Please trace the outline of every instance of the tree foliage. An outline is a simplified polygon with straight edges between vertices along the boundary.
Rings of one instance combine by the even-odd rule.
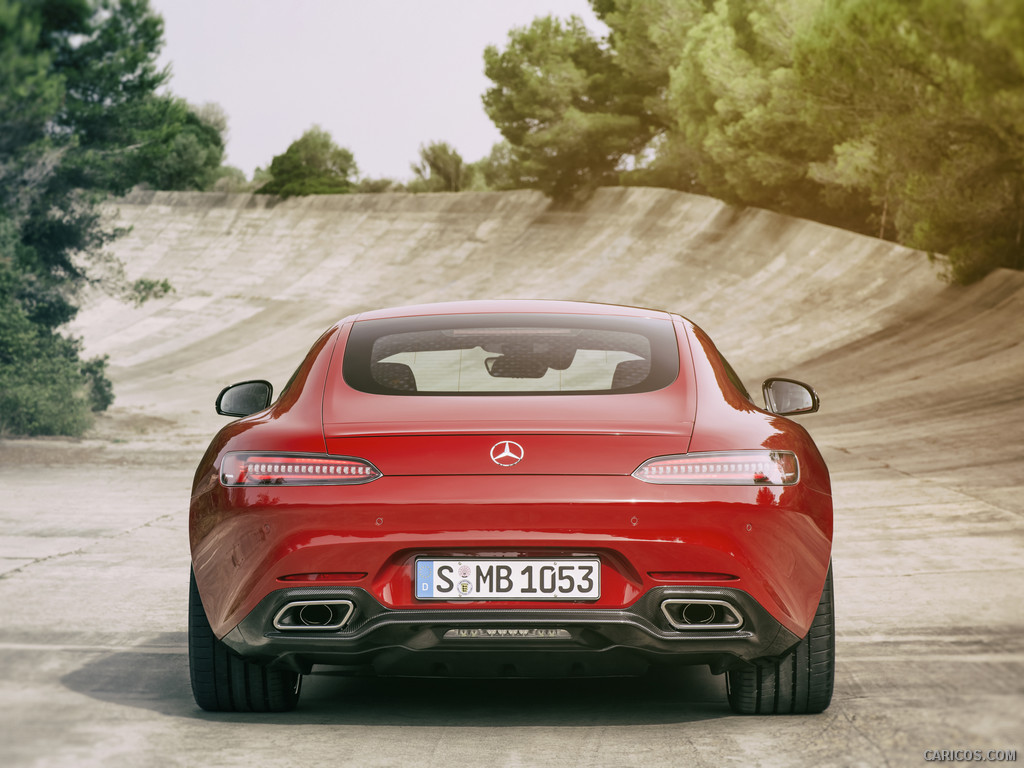
[[[140,150],[137,157],[138,169],[135,175],[136,182],[161,190],[210,190],[225,173],[231,174],[223,165],[226,128],[226,116],[217,104],[206,104],[197,108],[179,99],[170,98],[162,101],[169,123],[176,127],[168,135]]]
[[[649,122],[643,108],[645,86],[626,77],[608,47],[592,37],[577,16],[564,22],[552,17],[537,18],[529,27],[512,30],[505,51],[489,46],[484,53],[485,73],[495,84],[482,96],[486,112],[508,142],[521,181],[561,201],[583,196],[598,186],[614,182],[621,158],[642,148],[650,140]]]
[[[420,162],[410,165],[416,178],[409,191],[446,192],[457,192],[467,189],[472,183],[475,170],[472,165],[467,165],[459,153],[446,142],[435,141],[421,146],[419,152]]]
[[[506,50],[487,49],[485,70],[495,85],[483,95],[487,112],[508,141],[505,167],[519,185],[539,187],[554,197],[569,197],[602,184],[652,184],[710,193],[733,203],[755,205],[894,239],[914,247],[947,254],[949,277],[965,283],[997,266],[1024,268],[1024,4],[984,0],[590,0],[595,11],[611,30],[605,41],[593,40],[579,23],[539,19],[529,28],[511,31]]]
[[[502,141],[494,144],[488,156],[474,163],[477,178],[481,179],[485,188],[491,190],[507,190],[524,188],[530,186],[530,180],[524,177],[523,171],[516,156],[514,149],[508,141]]]
[[[353,154],[347,149],[337,146],[328,132],[317,126],[313,126],[289,146],[283,154],[274,157],[269,168],[270,180],[256,191],[262,194],[275,194],[284,197],[315,194],[339,194],[351,192],[358,170]]]
[[[4,338],[0,355],[0,430],[38,434],[80,432],[88,423],[90,410],[106,408],[112,398],[102,359],[81,361],[79,343],[58,333],[61,326],[76,315],[78,290],[90,283],[128,296],[132,289],[124,280],[120,265],[102,250],[120,232],[103,224],[96,205],[108,194],[122,194],[140,182],[183,188],[200,188],[223,153],[223,138],[179,98],[155,93],[169,75],[155,65],[162,38],[162,22],[145,0],[0,0],[0,337]]]
[[[372,178],[365,177],[360,179],[353,191],[365,194],[379,194],[389,192],[394,192],[405,191],[404,185],[394,179],[387,177]]]
[[[823,2],[814,22],[797,46],[795,68],[800,84],[833,123],[834,144],[831,155],[811,169],[812,175],[868,196],[902,243],[947,255],[949,276],[960,283],[975,280],[997,266],[1024,269],[1024,5],[983,0],[855,0],[843,3]]]

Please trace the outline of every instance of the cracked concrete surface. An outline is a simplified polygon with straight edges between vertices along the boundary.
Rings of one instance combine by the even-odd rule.
[[[135,309],[94,295],[75,324],[90,354],[110,354],[118,403],[84,440],[0,440],[0,761],[4,766],[401,765],[594,766],[899,766],[923,763],[926,749],[1024,749],[1024,546],[1024,275],[1001,270],[970,289],[944,286],[924,254],[824,226],[665,190],[608,189],[576,211],[555,211],[536,193],[348,196],[277,201],[259,197],[150,192],[133,195],[118,206],[120,223],[134,229],[114,246],[130,277],[170,278],[177,293]],[[830,710],[815,717],[741,718],[728,713],[723,680],[699,668],[642,679],[559,681],[381,680],[309,677],[298,712],[269,716],[203,714],[190,699],[184,629],[188,565],[186,515],[192,470],[220,420],[211,408],[219,387],[241,378],[266,377],[279,388],[324,327],[355,310],[405,303],[483,297],[572,298],[678,310],[705,328],[752,388],[768,374],[790,375],[813,382],[823,399],[822,413],[803,419],[830,461],[836,499],[835,580],[838,625],[836,694]]]

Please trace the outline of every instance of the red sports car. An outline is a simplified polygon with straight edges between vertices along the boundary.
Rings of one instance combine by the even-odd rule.
[[[190,536],[193,569],[189,614],[190,679],[197,704],[206,710],[281,711],[296,706],[301,677],[319,667],[360,674],[462,676],[565,676],[642,673],[653,665],[703,664],[727,676],[729,704],[739,713],[820,713],[831,701],[835,657],[831,573],[832,504],[828,470],[808,433],[785,415],[817,411],[816,393],[797,381],[773,378],[764,383],[765,408],[758,407],[704,332],[683,317],[662,311],[560,301],[476,301],[406,307],[362,313],[340,321],[318,340],[274,404],[267,381],[242,382],[220,392],[217,411],[240,418],[221,429],[197,469],[191,501]]]

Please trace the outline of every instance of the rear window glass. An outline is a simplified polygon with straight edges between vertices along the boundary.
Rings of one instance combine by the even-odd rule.
[[[625,393],[649,391],[667,386],[677,376],[679,365],[674,329],[669,321],[645,318],[613,318],[571,315],[495,314],[487,315],[430,316],[355,322],[347,344],[343,367],[344,378],[351,387],[366,392],[397,395],[552,394]]]

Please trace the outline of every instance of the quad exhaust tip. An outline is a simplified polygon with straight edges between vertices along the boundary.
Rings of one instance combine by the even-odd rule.
[[[743,624],[743,619],[738,610],[727,601],[703,599],[670,599],[661,602],[661,610],[674,629],[688,631],[715,631],[739,629]]]
[[[350,619],[356,607],[350,600],[313,600],[289,602],[279,610],[273,621],[274,628],[280,631],[329,631],[341,629]]]

